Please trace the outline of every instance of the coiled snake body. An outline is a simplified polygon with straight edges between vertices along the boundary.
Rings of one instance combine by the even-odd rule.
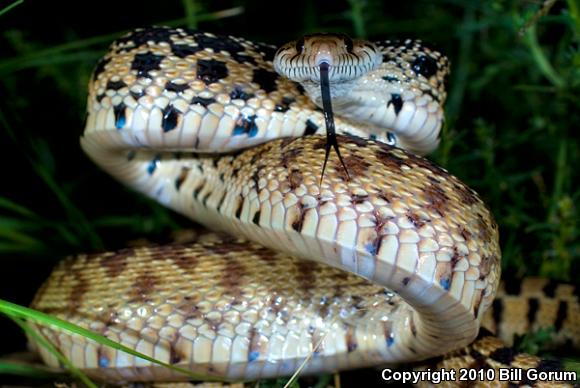
[[[437,147],[445,93],[442,82],[448,70],[446,58],[415,41],[367,43],[336,35],[310,36],[282,47],[276,55],[272,47],[236,38],[168,28],[150,28],[133,32],[115,42],[98,65],[90,84],[87,125],[80,144],[92,159],[114,177],[213,230],[228,233],[231,237],[211,233],[196,237],[192,243],[131,248],[116,252],[80,256],[63,261],[36,296],[33,307],[81,325],[158,359],[204,374],[246,379],[292,374],[311,352],[315,352],[303,371],[311,373],[383,363],[426,359],[465,346],[475,339],[484,313],[490,305],[499,281],[500,256],[497,228],[490,213],[477,194],[447,172],[419,156]],[[112,380],[184,379],[181,375],[77,336],[45,328],[39,328],[61,351],[89,374]],[[331,92],[346,175],[336,154],[330,155],[324,178],[320,181],[326,143],[320,100],[317,67],[321,59],[330,62]],[[57,360],[40,348],[44,361],[54,365]],[[274,72],[273,63],[279,72],[300,81],[301,85]]]

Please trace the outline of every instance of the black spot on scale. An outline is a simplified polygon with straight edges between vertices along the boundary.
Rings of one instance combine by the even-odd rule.
[[[157,44],[164,42],[170,43],[171,41],[170,36],[176,34],[185,35],[185,33],[172,28],[164,27],[147,27],[147,28],[136,30],[123,37],[116,40],[114,44],[121,45],[128,45],[118,51],[127,51],[128,49],[135,48],[150,42]]]
[[[399,82],[399,79],[397,77],[391,76],[383,76],[382,79],[390,83]]]
[[[107,94],[103,93],[96,96],[96,101],[100,103],[104,98],[106,95]]]
[[[177,125],[180,113],[178,110],[173,107],[173,105],[169,105],[163,110],[162,125],[163,131],[166,132],[173,130]]]
[[[206,182],[205,183],[205,179],[204,181],[202,181],[200,185],[193,190],[192,194],[193,198],[199,200],[199,198],[198,197],[201,191],[204,187]]]
[[[190,55],[193,55],[202,50],[202,48],[198,46],[193,46],[186,44],[172,44],[170,45],[173,55],[183,59]]]
[[[194,96],[191,101],[191,103],[192,105],[197,104],[202,105],[200,106],[206,107],[211,104],[216,102],[217,101],[213,98],[205,98],[197,96]]]
[[[424,55],[420,55],[415,59],[411,65],[411,69],[418,75],[422,75],[427,78],[429,78],[437,73],[438,67],[436,60],[434,58]]]
[[[542,372],[559,371],[563,368],[563,366],[562,362],[558,360],[548,359],[542,359],[536,368],[538,372]]]
[[[255,122],[257,115],[245,116],[241,113],[237,120],[236,120],[234,128],[232,132],[232,136],[247,134],[249,138],[250,137],[254,137],[258,132],[258,128]]]
[[[493,360],[506,365],[511,365],[512,361],[520,354],[516,350],[510,347],[501,347],[490,353],[489,357]]]
[[[238,203],[237,208],[235,212],[235,218],[240,219],[241,213],[243,208],[244,198],[242,195],[238,201]]]
[[[137,70],[138,77],[149,77],[148,72],[154,70],[159,70],[161,61],[164,59],[164,56],[154,54],[151,52],[140,54],[136,54],[131,64],[131,70]]]
[[[178,192],[185,181],[190,171],[190,168],[186,167],[182,167],[181,171],[179,175],[175,180],[175,188]]]
[[[283,97],[280,103],[276,105],[274,110],[277,112],[283,112],[281,113],[288,111],[289,108],[291,103],[292,103],[296,100],[294,98],[290,97]]]
[[[556,289],[558,287],[558,283],[552,280],[550,280],[543,288],[542,290],[546,296],[550,298],[554,298]]]
[[[177,84],[171,81],[168,81],[165,86],[165,90],[177,93],[181,93],[188,89],[189,85],[185,83],[186,84]]]
[[[143,90],[136,92],[138,91],[132,91],[131,89],[130,94],[136,101],[140,99],[141,97],[145,95],[145,92]]]
[[[309,119],[308,121],[307,119],[305,130],[303,136],[307,136],[312,135],[316,133],[318,129],[318,126],[315,124]]]
[[[117,81],[113,81],[109,80],[107,83],[105,88],[109,90],[112,90],[117,91],[127,86],[126,83],[121,80]]]
[[[125,113],[126,107],[124,103],[120,103],[119,105],[114,106],[113,111],[114,109],[115,122],[115,126],[118,130],[119,129],[123,128],[126,122],[126,118]]]
[[[568,303],[565,301],[560,301],[558,307],[556,318],[554,325],[556,331],[560,331],[562,328],[563,324],[567,317],[568,311]]]
[[[528,301],[528,309],[527,318],[529,326],[530,327],[532,326],[536,319],[537,314],[539,307],[539,302],[537,298],[529,298]]]
[[[251,98],[255,96],[253,93],[248,93],[241,89],[241,87],[237,86],[230,93],[229,95],[231,99],[240,99],[244,101],[246,101]]]
[[[252,222],[256,225],[260,226],[259,225],[260,220],[261,212],[259,209],[254,215]]]
[[[223,36],[212,36],[202,32],[195,34],[195,41],[202,49],[209,48],[216,52],[224,51],[231,54],[239,52],[244,50],[244,47],[240,43],[233,39]]]
[[[267,61],[273,61],[275,55],[277,50],[277,48],[273,46],[262,43],[254,43],[254,49],[260,53],[264,55],[264,59]]]
[[[493,320],[495,324],[496,327],[496,331],[500,331],[499,330],[498,326],[502,319],[503,315],[503,301],[500,299],[494,299],[492,303],[492,312]]]
[[[518,281],[514,279],[513,281],[506,281],[504,282],[504,286],[506,294],[511,295],[519,295],[521,291],[521,281]]]
[[[257,83],[266,93],[270,93],[276,89],[276,81],[279,77],[278,73],[265,69],[259,68],[253,71],[253,75],[252,82]]]
[[[152,175],[155,171],[160,161],[160,155],[156,155],[150,162],[147,167],[147,173],[150,175]]]
[[[197,68],[197,78],[203,81],[207,85],[217,82],[219,80],[227,77],[229,73],[225,63],[217,60],[212,59],[210,60],[198,60],[196,70]]]
[[[403,104],[403,102],[400,94],[393,93],[392,92],[390,101],[387,104],[387,108],[391,105],[393,105],[396,115],[398,115],[402,108]]]
[[[104,71],[106,66],[111,60],[111,58],[104,58],[100,60],[99,60],[93,72],[93,73],[92,77],[93,81],[97,79],[100,74]]]

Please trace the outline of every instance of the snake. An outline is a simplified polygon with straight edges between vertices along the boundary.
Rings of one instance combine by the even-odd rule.
[[[279,47],[240,38],[178,28],[149,27],[137,29],[116,40],[97,64],[89,84],[86,126],[79,142],[90,159],[120,182],[205,226],[205,230],[188,233],[169,244],[134,245],[115,251],[75,255],[60,262],[37,293],[30,307],[86,328],[153,358],[206,376],[245,381],[300,373],[315,374],[382,364],[427,360],[447,353],[481,368],[483,359],[505,359],[505,348],[481,338],[480,324],[491,310],[495,319],[502,315],[501,304],[493,301],[500,282],[501,255],[497,222],[478,194],[452,175],[423,156],[438,148],[450,61],[445,56],[416,40],[369,42],[338,34],[312,34]],[[77,367],[92,377],[111,382],[188,380],[188,376],[55,327],[34,327]],[[574,293],[566,292],[570,299],[559,325],[572,327],[578,308]],[[329,117],[321,81],[326,76],[334,117],[332,138],[326,133]],[[31,345],[49,366],[61,366],[54,355],[31,339]],[[482,346],[462,351],[479,336]],[[338,151],[329,153],[329,138]]]

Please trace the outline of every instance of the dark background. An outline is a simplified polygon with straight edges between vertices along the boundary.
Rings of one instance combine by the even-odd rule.
[[[27,305],[54,263],[68,254],[116,247],[136,236],[155,236],[188,225],[187,221],[119,186],[88,161],[77,144],[83,126],[86,87],[92,68],[114,38],[132,28],[156,24],[197,27],[204,30],[278,44],[315,31],[338,31],[371,39],[402,38],[422,38],[449,56],[452,66],[443,143],[432,158],[477,190],[490,206],[500,226],[503,255],[504,278],[538,274],[559,280],[578,281],[580,246],[578,238],[579,163],[578,132],[580,125],[580,55],[579,50],[580,16],[576,0],[557,1],[548,9],[538,1],[418,1],[412,2],[354,1],[188,1],[168,0],[161,2],[125,1],[72,2],[27,0],[0,16],[0,299]],[[0,355],[24,349],[25,342],[18,328],[0,315]],[[222,10],[226,10],[235,15],[223,18]],[[0,10],[11,3],[1,0]]]

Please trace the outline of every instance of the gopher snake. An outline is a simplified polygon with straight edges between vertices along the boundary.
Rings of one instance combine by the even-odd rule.
[[[135,31],[116,41],[98,64],[90,84],[87,125],[80,143],[91,159],[116,178],[215,231],[230,233],[231,237],[210,233],[197,238],[193,243],[128,249],[67,259],[52,273],[31,306],[103,334],[152,357],[205,374],[244,380],[291,374],[311,351],[315,353],[303,372],[312,373],[384,363],[422,360],[466,346],[476,338],[482,318],[492,302],[499,280],[500,256],[496,223],[478,195],[444,170],[418,156],[436,149],[441,126],[447,58],[415,41],[369,43],[338,35],[315,35],[282,47],[274,58],[275,48],[241,39],[171,28],[150,28]],[[181,375],[78,337],[46,328],[39,329],[87,374],[110,380],[184,379]],[[347,176],[335,153],[330,156],[324,181],[319,182],[325,151],[324,124],[316,61],[329,53],[332,105],[339,116],[335,121]],[[45,361],[53,366],[57,361],[43,349],[39,350]],[[370,65],[356,66],[361,57],[368,57]],[[299,84],[274,72],[273,65],[284,75],[299,80]],[[319,56],[307,57],[313,49]]]

